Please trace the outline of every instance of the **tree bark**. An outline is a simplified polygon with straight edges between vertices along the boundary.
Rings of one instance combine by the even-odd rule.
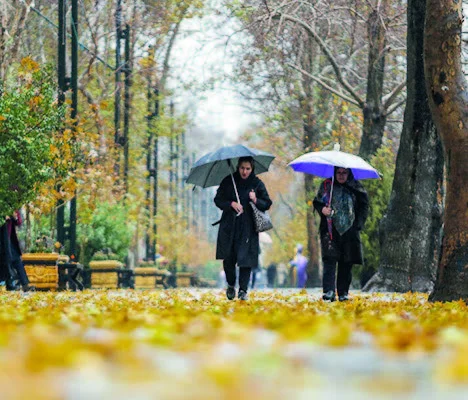
[[[367,23],[369,43],[368,66],[366,100],[363,110],[363,129],[359,155],[368,160],[377,150],[381,146],[386,122],[386,115],[384,107],[382,103],[383,91],[383,85],[385,70],[386,40],[386,30],[383,24],[381,12],[377,9],[370,13]]]
[[[2,82],[6,79],[8,67],[16,58],[18,53],[19,45],[27,20],[30,10],[32,4],[15,1],[14,4],[7,5],[4,10],[5,15],[0,14],[0,82]]]
[[[445,151],[446,169],[446,200],[444,220],[444,233],[441,258],[439,263],[436,286],[430,297],[430,301],[448,301],[462,299],[468,303],[468,189],[468,126],[468,109],[467,82],[462,71],[461,60],[462,2],[458,0],[427,0],[427,6],[424,53],[427,94],[429,98],[429,103],[435,123],[441,136]]]
[[[306,213],[307,223],[307,244],[309,259],[307,270],[308,278],[306,284],[307,287],[320,287],[321,283],[319,267],[320,266],[319,257],[319,237],[317,224],[314,213],[314,209],[312,205],[312,201],[315,195],[315,188],[313,182],[313,176],[305,174],[304,179],[304,184],[306,205],[307,209]],[[313,144],[319,142],[320,133],[317,121],[317,114],[318,107],[314,107],[313,100],[318,97],[314,93],[314,82],[306,76],[302,75],[302,80],[304,93],[304,97],[300,100],[303,122],[303,147],[305,152],[309,152],[313,149]],[[302,66],[306,69],[310,70],[314,64],[313,55],[313,43],[311,39],[306,40],[305,50],[302,57]]]
[[[396,164],[395,176],[388,210],[380,225],[380,239],[381,253],[379,271],[367,284],[363,290],[368,291],[395,291],[399,292],[414,291],[431,291],[434,285],[439,253],[442,207],[443,153],[441,143],[432,120],[425,85],[423,50],[424,22],[426,8],[425,0],[409,0],[408,5],[408,30],[407,43],[408,55],[407,78],[407,101],[401,138]]]
[[[322,283],[320,278],[319,247],[319,240],[318,242],[319,234],[317,224],[314,213],[314,208],[311,204],[313,200],[315,193],[312,176],[306,174],[304,178],[305,184],[305,189],[307,205],[307,210],[306,214],[307,222],[308,245],[309,260],[307,268],[307,277],[306,287],[321,287]]]

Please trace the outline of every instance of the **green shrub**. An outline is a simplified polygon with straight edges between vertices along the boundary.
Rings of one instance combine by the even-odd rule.
[[[52,69],[42,69],[31,58],[25,58],[22,62],[14,82],[5,83],[0,89],[0,174],[2,181],[0,188],[0,218],[10,215],[26,203],[34,199],[38,187],[57,175],[54,169],[54,157],[50,149],[54,144],[55,133],[59,130],[64,120],[66,108],[57,106],[55,77]]]
[[[197,275],[201,278],[209,280],[217,280],[222,269],[222,265],[219,261],[213,260],[214,261],[207,262],[204,266],[200,267],[197,268]]]
[[[77,233],[80,243],[80,252],[79,257],[81,262],[87,265],[94,254],[106,249],[107,255],[112,254],[112,259],[124,262],[130,245],[133,234],[133,230],[131,225],[128,221],[128,210],[123,204],[109,203],[100,203],[96,208],[89,224],[78,224],[77,229]]]

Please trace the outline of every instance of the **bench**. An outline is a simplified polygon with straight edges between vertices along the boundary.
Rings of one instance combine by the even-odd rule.
[[[162,288],[167,289],[169,286],[167,281],[170,274],[169,272],[164,270],[160,270],[154,267],[137,267],[133,270],[134,282],[134,289],[145,289]]]

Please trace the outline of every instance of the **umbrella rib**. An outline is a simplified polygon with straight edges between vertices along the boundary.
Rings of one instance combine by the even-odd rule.
[[[218,161],[214,161],[213,164],[210,169],[208,173],[204,183],[202,187],[204,188],[207,186],[205,186],[212,171],[214,167]]]

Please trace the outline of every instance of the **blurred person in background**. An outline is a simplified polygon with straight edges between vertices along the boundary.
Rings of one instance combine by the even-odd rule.
[[[304,288],[307,280],[307,269],[308,259],[302,254],[303,250],[302,244],[297,244],[296,249],[296,254],[293,260],[291,260],[290,265],[296,267],[297,275],[296,273],[297,287],[300,288]]]
[[[13,215],[9,217],[6,217],[6,224],[7,241],[8,241],[6,250],[8,253],[7,258],[9,258],[10,269],[9,267],[10,275],[6,280],[6,290],[18,290],[19,288],[16,283],[15,275],[16,275],[21,285],[22,291],[34,291],[35,287],[29,285],[29,280],[25,270],[25,268],[21,258],[22,253],[21,250],[18,237],[16,231],[16,227],[20,227],[22,224],[22,218],[19,211],[15,211]]]
[[[272,263],[268,266],[267,271],[267,283],[269,288],[273,288],[276,287],[277,269],[277,265],[274,263]]]

